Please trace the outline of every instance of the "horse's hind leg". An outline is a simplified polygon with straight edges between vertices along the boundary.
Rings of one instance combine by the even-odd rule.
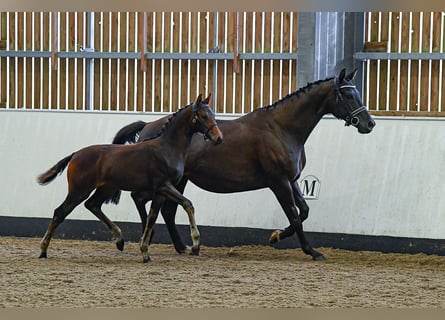
[[[121,231],[119,227],[114,223],[102,212],[101,207],[103,203],[107,200],[115,193],[116,189],[111,188],[99,187],[94,193],[85,203],[85,207],[90,211],[110,229],[113,235],[113,238],[116,244],[116,246],[121,252],[124,248],[124,239]]]
[[[151,241],[153,233],[153,226],[155,223],[159,213],[159,211],[165,199],[162,195],[157,194],[153,197],[145,228],[142,236],[140,242],[140,248],[143,258],[143,263],[147,263],[151,260],[148,253],[148,247]]]
[[[77,205],[87,198],[88,194],[84,196],[80,196],[72,193],[68,194],[66,198],[62,204],[54,210],[54,214],[45,234],[42,239],[40,243],[41,252],[39,258],[47,258],[47,250],[48,246],[56,228],[57,228],[59,224],[63,222],[68,215],[72,212]]]

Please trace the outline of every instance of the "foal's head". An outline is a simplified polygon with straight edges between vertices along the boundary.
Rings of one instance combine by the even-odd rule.
[[[195,131],[203,134],[205,139],[209,139],[214,145],[220,144],[223,140],[223,135],[218,127],[215,119],[215,115],[209,105],[210,94],[206,99],[202,100],[202,95],[200,94],[192,106],[193,113],[193,117],[192,121],[194,125]]]
[[[345,125],[347,126],[351,125],[357,128],[360,133],[370,133],[375,125],[376,124],[362,102],[360,93],[353,84],[352,81],[356,75],[357,69],[347,75],[344,68],[340,73],[338,77],[334,78],[334,88],[333,92],[335,96],[335,101],[329,106],[331,110],[329,110],[334,116],[345,121]]]

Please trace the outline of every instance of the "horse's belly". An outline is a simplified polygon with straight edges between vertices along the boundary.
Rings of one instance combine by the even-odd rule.
[[[267,187],[261,176],[248,176],[240,175],[235,172],[220,174],[222,172],[214,173],[199,171],[201,172],[191,172],[185,177],[199,187],[210,192],[221,193],[230,193],[254,190]]]

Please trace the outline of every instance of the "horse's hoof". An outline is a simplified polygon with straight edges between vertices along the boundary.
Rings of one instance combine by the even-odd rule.
[[[40,257],[39,255],[39,259],[46,258],[47,258],[47,253],[45,252],[41,252]]]
[[[274,230],[276,231],[273,231],[269,239],[269,243],[272,244],[276,243],[280,241],[280,236],[279,238],[280,231],[278,230]]]
[[[120,240],[116,242],[116,246],[118,250],[123,251],[125,243],[124,239],[122,237]]]
[[[200,248],[199,246],[193,246],[191,249],[191,255],[199,256]]]
[[[320,255],[313,256],[313,260],[316,261],[325,261],[326,259],[324,255],[322,254],[318,254]]]
[[[147,258],[143,258],[143,263],[147,263],[151,261],[150,257],[145,257]]]

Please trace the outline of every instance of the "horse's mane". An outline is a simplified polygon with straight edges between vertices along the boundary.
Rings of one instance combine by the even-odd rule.
[[[318,80],[313,82],[307,83],[307,85],[298,89],[295,91],[288,94],[284,97],[276,101],[272,104],[258,109],[256,110],[267,110],[275,108],[280,104],[286,100],[290,98],[295,96],[298,97],[302,94],[304,94],[311,90],[313,87],[319,85],[319,84],[333,79],[333,77],[332,77],[322,80]]]
[[[151,140],[156,138],[162,135],[167,129],[170,125],[172,121],[177,114],[185,109],[190,106],[192,105],[190,104],[186,106],[179,109],[168,117],[167,120],[162,127],[157,133],[142,140],[143,141]]]

